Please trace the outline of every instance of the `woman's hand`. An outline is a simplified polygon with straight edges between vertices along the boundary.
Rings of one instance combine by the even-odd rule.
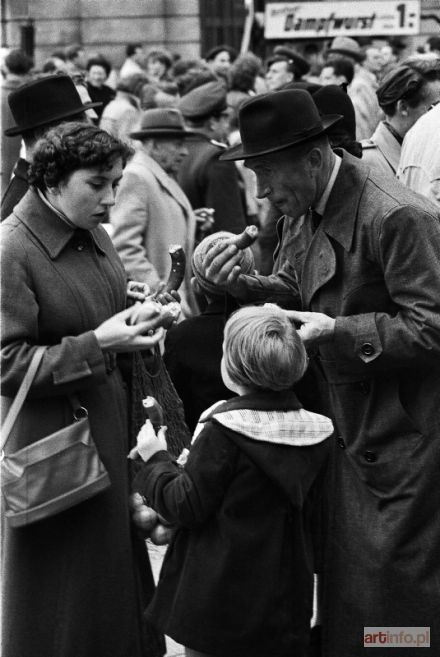
[[[102,350],[111,350],[117,352],[128,352],[153,348],[164,336],[164,332],[163,328],[156,328],[160,324],[161,312],[155,304],[151,304],[151,311],[148,316],[143,315],[143,320],[134,325],[130,325],[133,313],[135,313],[136,305],[118,313],[101,324],[94,332]],[[152,330],[155,333],[149,334]]]
[[[137,446],[130,451],[128,458],[134,460],[140,455],[143,461],[148,461],[156,452],[160,451],[167,450],[167,446],[165,434],[166,432],[166,427],[161,427],[158,432],[157,437],[151,422],[151,421],[147,419],[140,431],[137,437]]]

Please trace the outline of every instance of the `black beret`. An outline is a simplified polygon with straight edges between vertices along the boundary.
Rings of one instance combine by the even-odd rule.
[[[413,93],[417,91],[423,83],[423,79],[421,75],[410,66],[403,65],[391,70],[384,78],[376,92],[378,100],[380,106],[386,106],[394,103],[401,99],[409,93]]]
[[[225,86],[222,82],[214,81],[202,85],[193,89],[183,96],[178,103],[178,108],[186,119],[199,119],[218,114],[227,109],[227,91]]]
[[[214,59],[219,53],[224,52],[228,52],[232,62],[237,58],[238,54],[237,50],[230,46],[225,44],[222,44],[211,49],[206,53],[204,58],[206,61],[210,61]]]

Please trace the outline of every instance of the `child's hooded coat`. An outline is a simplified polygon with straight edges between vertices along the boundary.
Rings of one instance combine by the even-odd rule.
[[[145,465],[137,480],[137,489],[147,497],[147,503],[178,527],[165,558],[156,595],[148,610],[148,617],[165,633],[180,643],[196,650],[224,657],[303,657],[307,645],[312,609],[313,583],[313,565],[310,530],[311,511],[327,452],[327,437],[333,432],[332,423],[326,418],[303,410],[292,392],[251,394],[233,399],[209,409],[202,417],[204,427],[193,444],[184,471],[180,470],[165,451],[157,453]]]

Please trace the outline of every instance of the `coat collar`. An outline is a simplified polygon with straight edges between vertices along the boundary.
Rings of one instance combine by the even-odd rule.
[[[144,149],[141,146],[136,152],[132,160],[133,164],[138,164],[144,168],[147,168],[155,177],[163,188],[165,188],[175,199],[183,209],[188,217],[193,212],[188,199],[176,181],[164,171],[162,167],[152,158],[148,155]]]
[[[281,410],[285,411],[302,409],[302,406],[298,400],[294,392],[289,390],[281,392],[257,392],[233,398],[215,405],[202,415],[203,421],[205,421],[214,414],[241,409],[276,410]]]
[[[342,159],[342,163],[326,207],[321,225],[323,231],[338,242],[347,252],[351,249],[360,199],[368,176],[369,169],[356,158],[345,151],[337,149],[337,153]]]
[[[310,227],[305,223],[302,230],[303,236],[308,244],[303,263],[301,277],[301,293],[304,310],[309,309],[312,298],[316,291],[334,277],[336,270],[336,254],[331,240],[338,242],[347,252],[351,250],[356,223],[358,210],[362,192],[368,177],[369,168],[364,166],[355,158],[344,151],[337,152],[342,158],[342,163],[334,185],[326,206],[322,221],[311,239],[306,237],[306,233]]]
[[[76,234],[76,229],[71,228],[67,223],[63,221],[41,200],[36,192],[31,188],[25,195],[14,209],[14,213],[43,246],[49,255],[51,259],[56,259],[72,238]],[[92,231],[88,231],[93,241],[96,248],[100,253],[105,254],[105,250],[103,241],[100,235],[100,229],[98,228]]]
[[[391,167],[394,173],[396,173],[398,168],[401,152],[401,146],[393,134],[392,134],[383,121],[379,123],[379,124],[371,138],[385,159]]]

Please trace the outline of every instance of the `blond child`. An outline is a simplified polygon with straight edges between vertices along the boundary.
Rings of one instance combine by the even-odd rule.
[[[169,456],[163,430],[156,436],[149,421],[140,431],[136,450],[145,462],[136,482],[137,489],[152,507],[177,528],[165,558],[156,594],[147,611],[148,618],[162,631],[186,647],[187,657],[304,657],[307,652],[312,611],[313,581],[313,562],[310,531],[310,518],[325,463],[332,424],[328,418],[303,410],[291,387],[305,372],[307,364],[305,349],[295,329],[281,309],[270,307],[244,307],[232,315],[225,326],[221,371],[225,385],[239,396],[211,407],[202,416],[183,471]]]

